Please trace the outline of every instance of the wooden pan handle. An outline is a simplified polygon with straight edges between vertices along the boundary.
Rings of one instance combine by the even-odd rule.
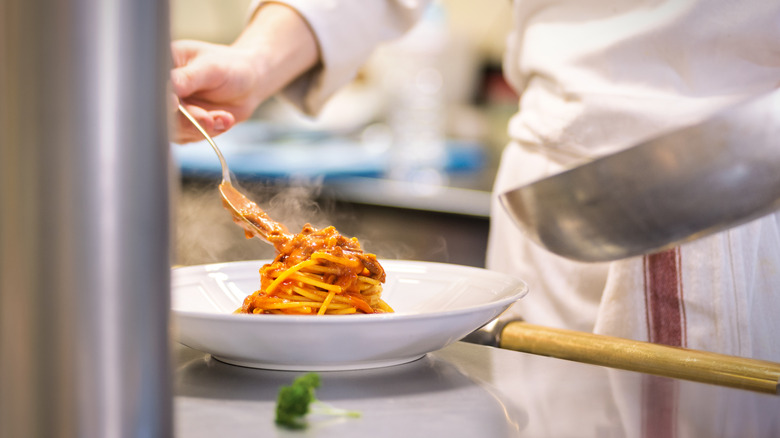
[[[539,326],[520,321],[514,321],[506,324],[500,333],[499,344],[501,348],[602,366],[749,390],[776,395],[780,395],[780,363],[759,360],[662,345],[588,333]]]

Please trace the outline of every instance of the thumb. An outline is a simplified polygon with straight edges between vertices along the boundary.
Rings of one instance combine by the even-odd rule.
[[[203,60],[208,58],[208,53],[212,48],[212,44],[198,41],[184,40],[174,41],[171,45],[171,49],[174,67],[170,73],[171,82],[174,93],[180,97],[187,97],[208,86],[207,82],[212,80],[212,76],[214,76],[214,66]]]
[[[187,97],[195,93],[200,90],[208,88],[209,83],[212,78],[207,66],[198,66],[197,61],[171,70],[170,76],[174,93],[181,98]]]

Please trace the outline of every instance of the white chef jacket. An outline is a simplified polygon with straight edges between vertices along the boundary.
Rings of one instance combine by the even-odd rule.
[[[743,98],[773,91],[780,83],[780,2],[760,0],[645,0],[523,0],[514,2],[514,28],[508,37],[504,66],[506,77],[520,95],[519,110],[509,123],[510,144],[504,150],[494,189],[496,194],[630,146],[659,133],[697,121]],[[780,361],[780,229],[780,215],[772,214],[750,223],[661,253],[607,263],[580,263],[561,258],[530,242],[510,219],[494,197],[486,267],[516,276],[528,283],[531,291],[504,316],[520,316],[530,322],[718,352]],[[288,87],[282,95],[308,113],[316,113],[334,92],[351,80],[377,44],[402,34],[420,15],[426,1],[288,0],[309,22],[319,41],[323,64]]]

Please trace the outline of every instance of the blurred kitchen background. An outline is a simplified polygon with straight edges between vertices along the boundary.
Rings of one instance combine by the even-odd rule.
[[[489,196],[500,152],[506,142],[506,124],[517,104],[517,98],[501,77],[501,62],[505,38],[511,22],[511,3],[504,0],[443,0],[432,4],[421,22],[404,38],[381,47],[363,68],[354,82],[334,97],[316,120],[303,117],[283,102],[272,100],[262,105],[252,119],[216,139],[241,188],[272,216],[296,233],[306,221],[318,227],[333,225],[344,235],[358,237],[365,250],[384,258],[445,262],[483,267],[488,233]],[[247,240],[222,206],[216,189],[221,177],[217,158],[206,142],[172,147],[180,184],[175,203],[175,264],[186,265],[274,257],[273,248],[257,240]],[[172,0],[172,38],[187,38],[229,44],[242,30],[250,0]]]

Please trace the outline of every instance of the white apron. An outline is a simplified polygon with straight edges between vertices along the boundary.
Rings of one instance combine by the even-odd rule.
[[[507,41],[504,73],[520,95],[519,110],[508,125],[511,142],[504,152],[495,185],[495,194],[632,145],[653,135],[695,122],[740,99],[774,90],[780,83],[780,2],[760,0],[647,0],[524,0],[514,2],[515,26]],[[581,264],[558,257],[526,240],[494,199],[487,268],[515,275],[530,284],[530,294],[510,310],[506,317],[521,316],[530,322],[732,354],[780,361],[780,216],[773,214],[743,226],[661,253],[609,263]],[[301,12],[317,35],[323,59],[322,66],[301,78],[282,92],[285,97],[307,113],[316,113],[338,88],[350,81],[376,45],[403,33],[419,16],[426,1],[290,0],[286,2]]]

